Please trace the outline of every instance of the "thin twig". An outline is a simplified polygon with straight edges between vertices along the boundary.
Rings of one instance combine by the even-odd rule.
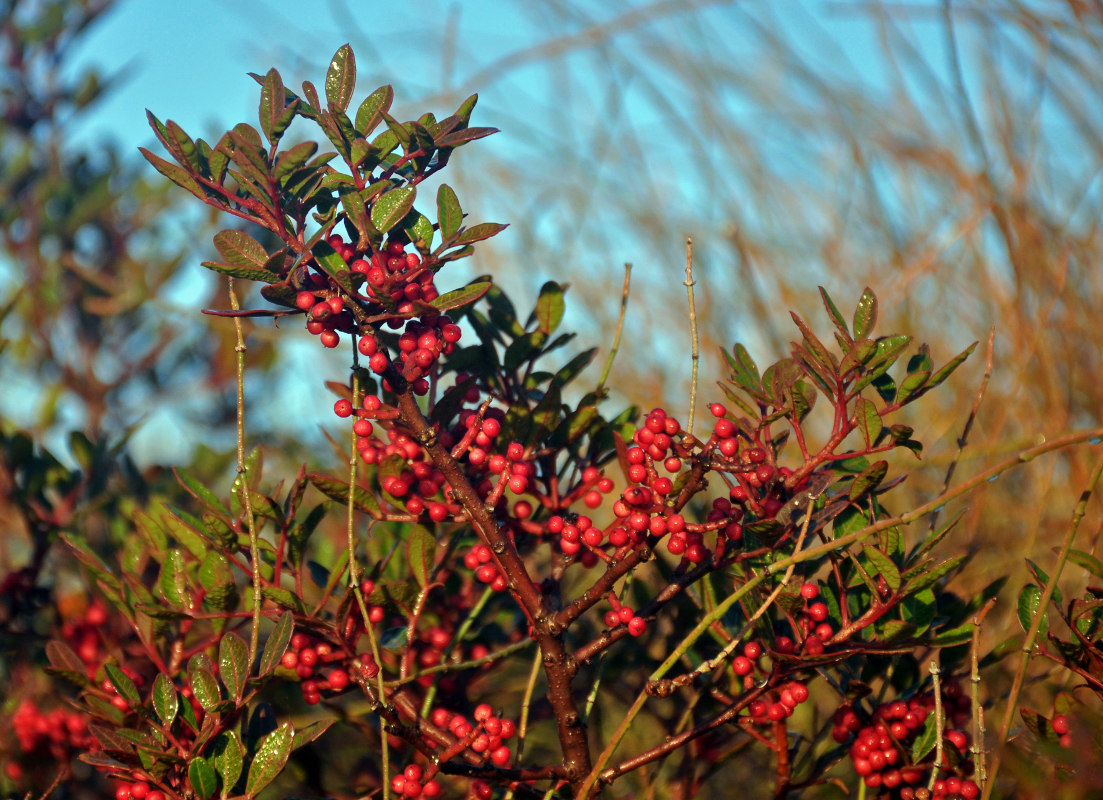
[[[972,752],[974,771],[980,790],[984,791],[987,779],[985,756],[986,752],[985,745],[986,731],[984,721],[984,709],[980,697],[980,678],[978,654],[981,624],[986,615],[996,604],[997,598],[993,597],[989,599],[985,605],[973,618],[974,627],[971,648],[971,694],[974,730]]]
[[[929,670],[932,676],[933,690],[935,705],[935,760],[927,786],[928,792],[932,792],[943,762],[944,754],[944,743],[943,739],[944,731],[944,724],[940,677],[942,672],[937,661],[932,660],[929,665]]]
[[[968,440],[971,429],[976,419],[980,405],[985,394],[992,371],[994,358],[994,343],[995,327],[991,326],[986,348],[985,370],[972,407],[957,443],[957,449],[948,467],[941,492],[945,492],[949,487]],[[936,529],[940,510],[936,510],[931,516],[929,531],[933,534]]]
[[[262,601],[259,541],[251,502],[245,452],[244,405],[244,380],[246,347],[241,319],[235,316],[233,320],[236,336],[236,359],[237,387],[236,404],[237,470],[242,505],[246,513],[246,520],[249,530],[250,553],[253,591],[252,606],[252,623],[250,635],[249,663],[253,665],[258,653]],[[232,278],[228,277],[228,291],[231,308],[235,311],[241,310]]]
[[[692,372],[691,376],[690,399],[687,424],[685,428],[686,432],[692,434],[694,423],[698,378],[699,350],[699,342],[695,304],[695,300],[693,288],[695,284],[692,274],[692,237],[686,237],[686,278],[683,284],[687,287],[689,322],[690,322],[692,347],[691,354]]]
[[[624,267],[625,271],[619,315],[615,330],[614,339],[598,384],[597,391],[599,395],[604,387],[610,373],[614,360],[619,348],[628,303],[632,263],[625,263]]]
[[[1012,687],[1006,702],[1005,712],[999,733],[999,742],[1001,746],[1007,741],[1028,664],[1043,622],[1047,617],[1047,609],[1055,591],[1060,576],[1066,563],[1090,498],[1103,473],[1103,452],[1101,452],[1074,512],[1060,550],[1056,566],[1051,573],[1035,610],[1032,625],[1025,638],[1021,650],[1020,663],[1015,675]],[[988,800],[995,785],[1001,759],[999,752],[993,759],[983,799]]]

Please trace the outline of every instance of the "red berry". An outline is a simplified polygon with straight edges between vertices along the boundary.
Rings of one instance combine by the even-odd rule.
[[[819,590],[817,585],[810,583],[804,583],[800,589],[800,596],[806,600],[811,600],[816,598],[819,594]]]
[[[334,412],[338,417],[345,418],[349,417],[352,414],[353,408],[351,401],[343,398],[334,403]]]
[[[328,330],[323,330],[319,335],[319,339],[323,346],[333,349],[339,346],[340,342],[340,336],[336,331]]]
[[[714,403],[710,405],[710,413],[715,417],[720,418],[725,416],[727,412],[726,407],[719,403]]]
[[[635,637],[641,636],[645,632],[646,626],[646,620],[638,616],[634,616],[628,623],[627,627],[630,634]]]
[[[296,296],[295,305],[301,310],[308,311],[315,306],[317,300],[314,294],[308,291],[300,291]]]
[[[1051,724],[1053,731],[1060,736],[1067,734],[1071,731],[1069,717],[1063,714],[1058,714],[1053,717]]]

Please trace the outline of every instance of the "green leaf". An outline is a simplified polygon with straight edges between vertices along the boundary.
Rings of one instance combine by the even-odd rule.
[[[855,478],[848,493],[849,500],[855,501],[867,494],[882,482],[888,470],[888,461],[881,460],[873,463]]]
[[[905,403],[911,398],[919,393],[926,385],[931,373],[927,370],[922,370],[917,372],[913,372],[907,375],[901,382],[896,397],[896,403],[901,405]]]
[[[1043,586],[1050,584],[1050,578],[1047,572],[1031,559],[1026,560],[1033,579]],[[1064,607],[1064,601],[1059,588],[1055,586],[1052,595],[1052,601],[1059,607]]]
[[[201,265],[215,272],[239,279],[256,281],[264,283],[272,283],[278,280],[278,276],[265,270],[259,270],[241,267],[237,267],[217,262],[203,261]]]
[[[831,320],[846,342],[852,341],[850,333],[845,320],[823,286],[819,286],[819,291],[825,307]]]
[[[311,247],[311,252],[316,262],[322,270],[332,277],[337,284],[350,294],[356,294],[356,288],[350,279],[352,274],[349,270],[347,265],[341,257],[325,239],[320,239]]]
[[[970,356],[977,346],[976,341],[931,376],[927,382],[925,388],[926,392],[942,383]]]
[[[432,247],[434,236],[434,227],[431,221],[423,214],[415,212],[407,217],[404,230],[411,242],[422,252],[428,252]],[[409,220],[411,216],[414,218],[412,224]]]
[[[321,737],[337,720],[331,718],[314,722],[299,730],[296,730],[293,737],[292,750],[295,750]]]
[[[932,587],[944,576],[956,568],[966,560],[967,556],[958,556],[947,559],[935,566],[910,580],[907,584],[907,592],[911,594]]]
[[[1103,578],[1103,562],[1091,554],[1078,550],[1070,550],[1068,557],[1069,560],[1086,570],[1098,578]]]
[[[412,208],[416,197],[416,187],[409,186],[390,190],[377,199],[371,208],[371,222],[379,232],[384,233],[388,231],[401,221]]]
[[[830,378],[834,378],[837,372],[837,363],[834,357],[800,317],[791,311],[791,316],[802,334],[805,347],[815,363],[822,367],[822,371]]]
[[[45,652],[51,665],[46,669],[52,674],[65,679],[79,687],[87,686],[90,682],[85,664],[68,644],[58,640],[52,640],[46,644]]]
[[[219,252],[228,264],[235,266],[251,268],[267,272],[266,266],[269,256],[263,246],[248,234],[242,231],[231,229],[219,231],[214,237],[214,244]]]
[[[280,617],[265,644],[260,660],[259,675],[263,677],[271,673],[279,663],[286,651],[294,630],[294,620],[291,612],[284,612]]]
[[[132,707],[139,707],[141,704],[141,698],[136,686],[129,676],[113,663],[108,662],[104,664],[104,669],[109,679],[116,689],[119,695]]]
[[[194,664],[189,666],[189,684],[196,699],[204,710],[209,711],[219,704],[222,700],[217,680],[211,672],[204,668]]]
[[[242,774],[245,748],[241,742],[236,731],[231,730],[219,736],[215,741],[211,760],[218,772],[222,777],[222,797],[227,798],[233,793],[233,789]]]
[[[950,647],[970,641],[976,626],[971,622],[966,622],[947,630],[939,631],[931,640],[933,644],[944,647]]]
[[[912,744],[912,764],[918,764],[936,747],[938,721],[936,716],[932,711],[928,716],[922,729]]]
[[[159,524],[148,514],[140,510],[136,510],[133,515],[133,520],[137,531],[143,542],[156,557],[161,558],[168,545],[167,537]]]
[[[460,232],[453,244],[458,245],[464,245],[487,239],[496,235],[503,230],[508,227],[508,224],[490,223],[482,223],[470,227]]]
[[[219,649],[219,674],[235,700],[240,701],[249,675],[248,646],[241,637],[230,631],[222,637]]]
[[[868,338],[877,321],[877,300],[872,290],[866,286],[856,308],[853,317],[854,338],[859,340]]]
[[[183,553],[178,549],[174,548],[167,552],[161,566],[159,585],[163,597],[169,604],[179,607],[185,607],[187,581],[186,578]]]
[[[565,312],[564,289],[557,283],[553,281],[547,281],[542,287],[536,304],[535,313],[540,331],[549,335],[555,331],[561,322]]]
[[[1035,616],[1038,614],[1042,596],[1042,590],[1034,584],[1028,584],[1021,590],[1017,603],[1017,614],[1024,631],[1028,632],[1033,624]],[[1048,630],[1048,614],[1042,609],[1042,621],[1038,633],[1039,637],[1044,637]]]
[[[467,306],[482,298],[490,289],[493,284],[488,281],[478,281],[456,290],[441,295],[431,302],[432,306],[442,312]]]
[[[193,757],[188,768],[188,779],[195,794],[201,800],[207,800],[217,791],[218,778],[215,770],[205,758],[197,755]]]
[[[471,141],[485,137],[493,134],[499,132],[499,129],[491,127],[473,127],[460,130],[453,131],[435,139],[434,143],[437,148],[453,148],[461,146]]]
[[[435,537],[425,526],[415,525],[412,530],[407,546],[407,557],[409,566],[422,589],[428,586],[437,544]]]
[[[369,136],[383,119],[383,114],[389,112],[394,96],[393,88],[388,84],[377,89],[362,102],[355,115],[355,126],[359,134],[365,138]]]
[[[171,537],[188,550],[196,559],[202,559],[207,551],[206,545],[197,528],[184,521],[180,516],[180,512],[166,508],[166,512],[162,518],[162,523]]]
[[[193,194],[200,199],[205,201],[208,197],[206,190],[201,186],[193,176],[182,168],[167,161],[155,155],[143,147],[138,147],[139,151],[161,174],[177,185]]]
[[[864,554],[875,568],[877,573],[884,578],[886,583],[894,594],[899,588],[901,583],[901,577],[898,569],[889,556],[878,549],[866,544],[863,548]]]
[[[163,727],[170,728],[179,710],[179,700],[176,688],[172,680],[163,673],[159,673],[154,680],[152,692],[152,706]]]
[[[453,189],[446,184],[441,184],[437,193],[438,222],[442,240],[446,242],[451,241],[458,232],[463,220],[462,208]]]
[[[311,473],[307,476],[312,484],[328,497],[343,505],[348,505],[349,487],[348,483],[321,473]],[[354,504],[357,509],[374,517],[379,517],[382,513],[376,497],[365,488],[356,485],[354,493]]]
[[[223,514],[228,513],[218,496],[199,481],[181,470],[173,468],[173,473],[179,483],[194,497],[213,511]]]
[[[871,448],[875,445],[883,427],[883,423],[874,403],[859,396],[855,405],[855,415],[867,447]]]
[[[253,798],[276,778],[283,769],[291,752],[294,730],[290,723],[285,723],[261,740],[256,754],[251,762],[246,785],[246,797]]]
[[[565,386],[572,381],[592,362],[598,351],[596,347],[584,351],[573,358],[556,373],[551,384],[552,389]]]
[[[206,595],[203,599],[206,604],[219,611],[226,611],[237,605],[237,586],[234,582],[234,570],[229,567],[229,559],[221,553],[213,550],[203,557],[203,562],[200,566],[200,583],[206,591]]]
[[[266,586],[262,588],[262,596],[271,600],[281,606],[299,613],[303,613],[305,611],[302,600],[292,591],[282,587]]]
[[[325,80],[325,93],[330,109],[335,111],[344,112],[348,107],[355,88],[356,76],[356,66],[355,57],[350,45],[346,43],[339,48],[331,62]]]
[[[734,358],[725,355],[732,370],[732,378],[734,382],[754,393],[761,393],[762,383],[758,368],[746,349],[742,344],[736,343],[734,347]]]
[[[281,133],[280,126],[286,103],[286,91],[279,72],[273,67],[265,76],[262,86],[259,113],[259,121],[261,129],[270,143],[274,145],[278,142]]]

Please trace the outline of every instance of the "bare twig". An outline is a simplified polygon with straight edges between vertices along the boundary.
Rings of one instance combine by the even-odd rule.
[[[698,379],[699,353],[699,340],[694,292],[693,288],[695,284],[692,274],[692,237],[686,237],[686,277],[684,283],[687,289],[689,322],[691,331],[691,357],[692,369],[688,418],[685,431],[692,435],[694,424]]]
[[[252,623],[250,635],[249,662],[251,666],[256,659],[259,646],[259,635],[262,601],[259,541],[251,501],[245,451],[244,404],[244,384],[246,344],[240,318],[234,317],[237,383],[236,388],[237,480],[242,506],[246,513],[249,537],[253,592],[252,603]],[[236,311],[241,309],[235,289],[234,280],[231,276],[228,280],[228,291],[231,308]]]
[[[632,263],[625,263],[624,267],[625,271],[619,315],[615,330],[613,342],[605,363],[597,389],[599,395],[604,387],[610,373],[616,355],[619,349],[621,337],[625,320],[629,296]]]

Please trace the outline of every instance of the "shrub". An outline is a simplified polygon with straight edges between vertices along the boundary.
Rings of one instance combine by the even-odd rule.
[[[203,265],[229,277],[226,316],[236,331],[238,470],[230,492],[178,470],[179,500],[134,503],[126,546],[114,554],[72,530],[63,539],[94,582],[96,599],[65,622],[46,649],[50,672],[77,688],[71,710],[44,710],[26,701],[12,715],[21,758],[7,776],[17,782],[30,759],[80,760],[113,780],[118,800],[255,796],[261,793],[406,796],[594,796],[603,790],[634,793],[659,780],[678,796],[718,795],[731,777],[767,765],[769,778],[748,790],[780,797],[861,781],[865,793],[894,798],[973,798],[994,785],[997,767],[984,751],[976,633],[1003,580],[966,599],[952,588],[968,557],[942,554],[959,516],[935,523],[943,505],[1035,456],[1099,435],[1073,434],[1023,452],[904,512],[888,510],[921,445],[895,415],[949,378],[976,344],[940,364],[908,335],[876,333],[878,299],[866,288],[848,316],[820,289],[831,332],[819,334],[798,314],[791,353],[761,371],[744,345],[725,353],[731,371],[702,423],[691,396],[685,424],[669,409],[608,411],[607,367],[595,387],[580,378],[597,348],[570,355],[573,335],[561,333],[567,287],[548,280],[526,316],[486,276],[451,289],[446,268],[506,226],[467,220],[456,192],[442,182],[427,200],[425,182],[447,167],[455,150],[497,131],[471,125],[475,95],[449,117],[400,122],[389,114],[394,92],[381,86],[353,109],[356,61],[347,44],[335,53],[320,93],[308,82],[294,94],[275,69],[260,77],[259,129],[239,123],[213,145],[148,116],[170,159],[142,150],[159,172],[213,208],[250,224],[214,235],[220,259]],[[327,383],[339,429],[330,466],[276,481],[265,475],[263,450],[248,448],[245,318],[303,321],[322,349],[346,348],[352,363],[346,384]],[[1098,693],[1099,604],[1094,591],[1066,608],[1050,576],[1035,566],[1036,583],[1018,598],[1028,653],[1037,652],[1073,669]],[[1078,735],[1066,696],[1053,717],[1024,714],[1041,742],[1053,740],[1049,772]],[[48,476],[51,458],[21,441],[7,450],[12,463],[37,459]],[[1073,548],[1074,523],[1060,556],[1100,576],[1098,561]],[[239,281],[259,282],[266,308],[242,309]],[[323,139],[283,143],[296,119],[321,131]],[[1053,598],[1068,631],[1049,632],[1046,611]],[[44,486],[26,486],[26,502],[52,502]],[[323,399],[319,377],[306,373],[303,387]]]

